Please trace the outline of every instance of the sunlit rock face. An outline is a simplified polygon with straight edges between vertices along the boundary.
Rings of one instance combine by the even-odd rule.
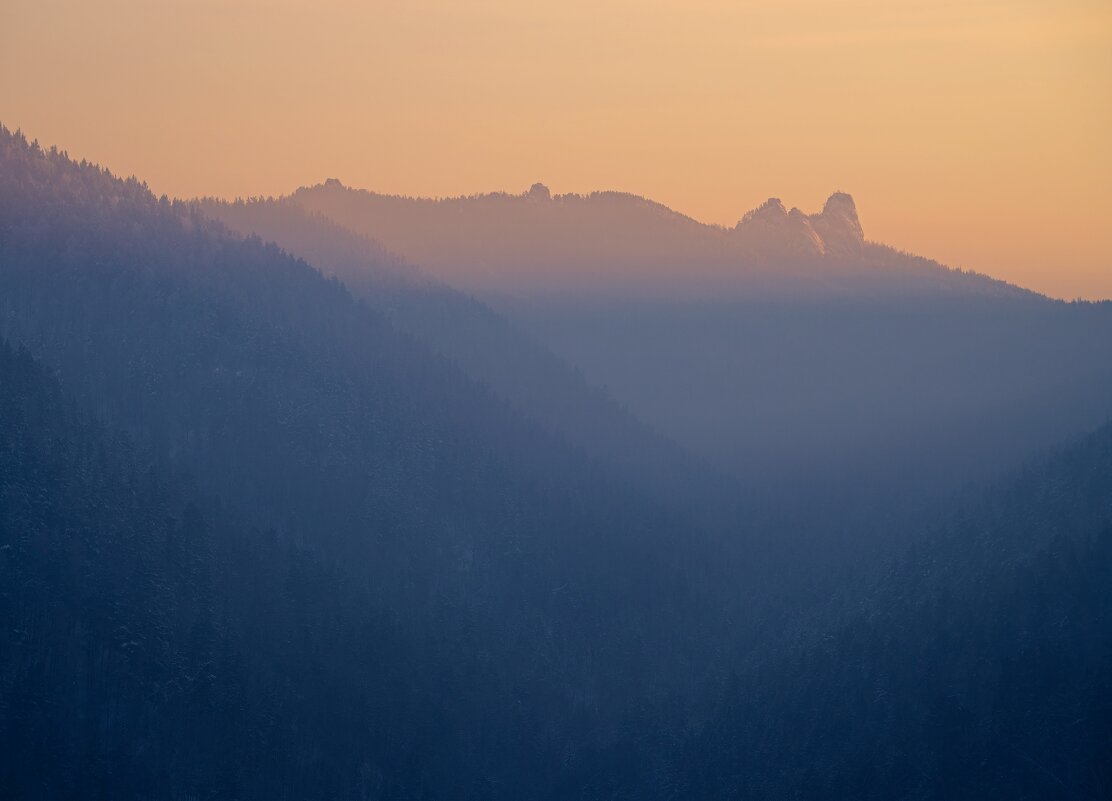
[[[300,189],[283,201],[372,239],[441,281],[500,303],[507,298],[578,297],[593,300],[756,299],[945,294],[1012,295],[1023,291],[983,276],[959,272],[865,239],[853,197],[835,191],[814,214],[785,206],[779,198],[770,198],[729,228],[705,224],[643,197],[620,192],[554,194],[541,182],[516,193],[502,192],[438,199],[395,196],[342,187],[337,181]]]
[[[746,214],[734,229],[735,238],[742,244],[763,255],[773,255],[782,253],[820,255],[824,253],[824,244],[814,229],[809,218],[796,208],[787,211],[779,198],[771,198],[762,205]]]
[[[793,207],[789,212],[778,198],[772,198],[746,214],[732,230],[736,241],[757,253],[767,257],[809,255],[847,255],[859,252],[865,240],[852,196],[838,191],[829,197],[820,213],[808,215]]]
[[[815,233],[821,238],[826,252],[847,254],[858,252],[864,242],[864,236],[853,199],[848,193],[836,192],[828,198],[821,213],[812,215],[808,218]]]

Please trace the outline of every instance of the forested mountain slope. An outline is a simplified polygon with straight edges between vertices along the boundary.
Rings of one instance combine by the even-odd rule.
[[[794,640],[752,656],[740,672],[719,716],[681,752],[674,798],[746,798],[1099,799],[1112,793],[1112,425],[1108,425],[1055,457],[1029,467],[1016,481],[973,504],[894,564],[866,591],[850,586]]]
[[[1064,303],[976,274],[967,273],[869,241],[851,196],[835,192],[820,211],[808,215],[773,198],[744,216],[732,230],[707,226],[647,200],[619,193],[553,196],[539,185],[521,196],[502,193],[439,200],[395,197],[352,189],[332,180],[276,201],[238,206],[240,216],[252,208],[298,206],[385,245],[440,279],[473,292],[648,425],[752,490],[770,493],[788,506],[798,493],[833,500],[811,516],[821,524],[852,504],[885,517],[902,515],[972,482],[988,481],[1044,448],[1099,426],[1112,402],[1112,303]]]
[[[191,475],[202,493],[219,497],[235,514],[343,568],[373,599],[375,609],[429,651],[428,660],[460,680],[447,694],[456,713],[457,743],[486,798],[542,797],[570,759],[629,737],[643,720],[662,714],[682,716],[695,694],[719,671],[720,640],[744,582],[719,547],[683,514],[611,481],[585,455],[537,427],[309,266],[256,239],[243,240],[186,205],[156,199],[141,185],[30,144],[3,130],[0,146],[0,333],[45,361],[82,408],[133,438],[163,470]],[[466,782],[440,797],[476,793]]]
[[[456,733],[445,727],[452,717],[428,688],[452,686],[452,680],[383,613],[375,611],[366,584],[269,532],[245,525],[157,468],[126,439],[87,419],[27,352],[0,342],[0,621],[0,795],[8,799],[233,797],[246,799],[401,798],[442,797],[440,789],[467,775]]]
[[[311,214],[290,199],[237,201],[232,203],[206,199],[198,202],[203,212],[245,235],[253,234],[276,244],[345,284],[353,294],[384,315],[393,326],[417,338],[508,401],[520,414],[534,419],[598,460],[602,467],[655,493],[729,518],[741,489],[657,434],[555,357],[548,349],[482,302],[420,271],[375,243],[317,214]]]

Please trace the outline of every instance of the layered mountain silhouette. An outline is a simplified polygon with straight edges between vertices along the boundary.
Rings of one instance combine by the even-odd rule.
[[[1064,304],[985,276],[956,270],[866,239],[852,196],[836,191],[817,213],[807,214],[772,198],[728,229],[703,224],[651,201],[625,194],[553,195],[539,183],[522,195],[494,194],[438,200],[395,197],[355,190],[331,180],[269,204],[299,207],[397,253],[433,277],[479,296],[658,431],[750,484],[773,488],[840,477],[850,487],[898,476],[902,494],[920,498],[993,475],[1034,451],[1099,424],[1112,391],[1112,308],[1105,304]]]
[[[4,356],[32,387],[10,403],[30,418],[5,419],[19,461],[7,461],[2,547],[18,555],[13,609],[32,611],[0,651],[6,743],[20,737],[21,721],[37,721],[27,761],[3,762],[4,787],[48,796],[96,785],[112,797],[152,795],[173,774],[176,794],[273,798],[277,791],[308,798],[362,793],[390,797],[539,797],[560,778],[562,761],[612,747],[638,719],[665,711],[682,717],[715,671],[718,636],[725,636],[737,575],[721,546],[681,507],[643,491],[530,419],[315,269],[256,237],[242,238],[187,204],[156,198],[144,187],[0,129],[0,333],[42,367]],[[41,668],[74,634],[46,622],[51,602],[79,605],[84,575],[97,576],[99,621],[119,602],[132,607],[119,632],[76,639],[50,681],[88,687],[83,705],[55,707]],[[143,746],[138,731],[178,709],[176,658],[183,648],[198,658],[210,712],[190,720],[188,731],[222,749],[192,748],[161,725]],[[203,507],[219,531],[246,529],[246,540],[226,544],[241,562],[212,564],[206,552],[163,555],[189,500]],[[268,619],[237,585],[291,593],[305,617]],[[119,483],[97,484],[95,451],[120,437],[130,443]],[[35,397],[58,391],[79,411],[76,423],[35,418]],[[145,471],[176,494],[132,510],[128,489]],[[216,588],[163,586],[162,571],[193,566]],[[284,680],[246,651],[256,646],[275,657],[300,660]],[[175,604],[203,604],[211,618],[174,617]],[[387,685],[360,685],[366,669],[381,683],[403,674],[394,705]],[[435,701],[414,719],[407,710],[411,694]],[[304,734],[288,737],[268,728],[274,717]],[[109,433],[82,441],[84,426],[96,424]],[[351,717],[330,729],[326,709]],[[679,615],[699,622],[685,639]],[[39,424],[28,454],[22,433]],[[423,727],[409,737],[392,720]],[[48,651],[17,647],[25,635]],[[329,580],[354,592],[324,593]],[[76,573],[42,574],[71,563]],[[408,666],[406,653],[419,654],[419,670]],[[37,592],[47,577],[57,591]]]
[[[820,213],[808,215],[773,198],[748,214],[732,229],[703,224],[650,200],[619,192],[553,195],[540,183],[521,196],[502,193],[436,200],[385,195],[348,188],[334,178],[322,184],[295,191],[288,200],[370,238],[457,287],[468,291],[526,296],[559,294],[618,298],[669,299],[834,297],[848,295],[936,294],[1023,295],[1023,290],[983,276],[956,271],[866,240],[851,196],[840,192],[831,196]]]
[[[398,329],[414,337],[510,403],[521,414],[536,421],[578,447],[616,475],[631,480],[653,493],[673,497],[706,513],[726,497],[737,497],[740,491],[726,479],[644,424],[537,341],[487,304],[436,279],[374,242],[288,200],[259,200],[230,203],[208,199],[199,202],[200,211],[236,231],[271,241],[345,284],[355,296],[385,316]],[[545,198],[543,187],[533,187],[531,197]]]
[[[812,215],[769,201],[730,229],[712,228],[632,195],[553,196],[547,189],[448,201],[386,199],[331,183],[297,194],[332,199],[331,212],[293,198],[252,202],[175,201],[0,127],[0,798],[481,799],[1014,799],[1105,798],[1112,787],[1112,306],[1060,302],[868,243],[849,195],[838,193]]]

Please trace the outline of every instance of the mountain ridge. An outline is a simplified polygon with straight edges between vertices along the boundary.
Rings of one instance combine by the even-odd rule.
[[[733,227],[705,223],[646,197],[619,191],[553,194],[539,182],[523,193],[493,192],[442,198],[408,197],[352,188],[332,177],[322,183],[301,187],[283,198],[376,241],[456,287],[485,297],[506,294],[522,297],[552,295],[663,298],[743,298],[843,297],[943,294],[1045,297],[1037,293],[983,274],[955,269],[867,239],[851,195],[840,190],[831,194],[820,211],[808,214],[772,198],[742,216]]]
[[[637,418],[490,305],[433,277],[368,239],[288,200],[256,200],[229,202],[205,199],[196,202],[202,213],[243,235],[256,235],[279,246],[329,276],[339,279],[355,296],[382,313],[397,327],[440,353],[508,402],[520,413],[534,419],[589,454],[607,469],[644,484],[653,493],[673,494],[678,486],[688,486],[699,509],[719,505],[714,497],[737,497],[739,489],[718,487],[724,479]],[[530,191],[542,202],[547,202],[543,191],[534,186]]]
[[[141,184],[39,149],[0,127],[0,336],[30,351],[89,415],[150,451],[155,468],[194,479],[199,491],[286,545],[309,551],[365,589],[366,607],[389,618],[431,665],[460,680],[463,691],[428,684],[457,711],[428,730],[468,764],[462,781],[447,768],[427,797],[540,798],[560,773],[560,754],[588,754],[622,737],[647,693],[685,706],[713,670],[715,637],[705,632],[727,628],[725,611],[737,594],[722,546],[681,510],[604,475],[595,460],[511,407],[309,264],[256,237],[243,237],[185,203],[156,198]],[[665,623],[696,607],[697,628]],[[363,663],[344,658],[339,668],[357,671]],[[261,790],[237,797],[274,798]]]

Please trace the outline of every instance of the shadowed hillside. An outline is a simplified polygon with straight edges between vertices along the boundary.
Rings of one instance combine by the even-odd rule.
[[[1106,426],[1060,454],[1028,467],[1021,476],[966,507],[878,576],[850,586],[793,639],[743,662],[718,717],[691,741],[678,760],[675,798],[750,798],[1099,799],[1112,794],[1112,454],[1112,426]]]
[[[453,677],[379,608],[365,583],[322,560],[309,549],[282,542],[276,531],[256,529],[198,493],[190,484],[161,471],[128,439],[89,420],[29,353],[0,344],[0,620],[0,793],[6,798],[236,798],[427,797],[464,776],[456,734],[445,727],[452,713],[429,695],[429,686],[452,687]],[[421,772],[412,768],[416,754],[427,763]]]
[[[434,797],[541,797],[568,759],[625,740],[640,720],[683,715],[716,670],[717,640],[726,633],[737,581],[721,551],[685,513],[614,482],[581,452],[539,428],[314,269],[257,239],[242,240],[188,206],[154,198],[139,182],[124,180],[3,131],[0,140],[0,332],[44,361],[83,408],[148,451],[159,469],[191,475],[202,493],[219,497],[233,513],[336,566],[366,591],[369,604],[419,646],[430,669],[450,677],[434,697],[452,699],[443,723],[466,772],[448,783],[446,762],[430,786]]]
[[[290,200],[223,202],[208,200],[199,203],[203,212],[244,234],[253,234],[276,244],[344,283],[354,295],[385,316],[393,326],[413,336],[509,402],[519,414],[532,418],[590,455],[616,477],[632,481],[650,491],[700,509],[702,514],[732,521],[740,489],[656,433],[567,366],[534,339],[483,302],[426,275],[375,243],[299,206]]]
[[[986,277],[954,270],[868,240],[851,196],[835,192],[817,214],[787,208],[775,198],[745,215],[732,230],[706,226],[649,201],[617,193],[553,196],[539,185],[523,195],[498,194],[440,200],[400,198],[353,190],[333,181],[296,192],[286,200],[378,241],[442,279],[470,288],[652,427],[752,487],[790,497],[806,487],[825,519],[848,498],[864,509],[907,510],[973,481],[987,480],[1043,448],[1099,425],[1112,397],[1112,304],[1062,303]]]

